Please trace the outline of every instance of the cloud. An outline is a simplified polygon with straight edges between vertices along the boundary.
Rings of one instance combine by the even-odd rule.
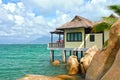
[[[8,3],[7,5],[5,4],[3,5],[4,9],[9,11],[10,13],[14,13],[16,8],[16,4],[12,3]]]
[[[65,12],[63,13],[67,14],[71,16],[71,18],[76,15],[79,15],[87,18],[91,20],[100,20],[100,17],[105,16],[107,16],[111,14],[112,13],[114,13],[108,9],[108,6],[112,4],[118,4],[118,3],[120,0],[115,0],[117,1],[111,0],[66,0],[68,1],[62,0],[56,0],[58,1],[54,0],[50,1],[51,0],[30,0],[28,3],[28,0],[23,0],[23,3],[28,4],[26,5],[30,7],[29,8],[33,9],[37,9],[41,15],[46,16],[46,15],[51,16],[51,14],[57,15],[55,13],[58,9],[61,12]],[[91,15],[91,14],[95,14],[96,15]],[[31,7],[29,6],[34,5]]]
[[[9,2],[6,4],[3,3],[2,0],[0,0],[0,15],[3,15],[1,16],[0,17],[0,37],[10,37],[20,39],[34,39],[39,37],[48,36],[49,36],[49,32],[55,30],[55,28],[69,21],[76,15],[82,16],[91,20],[100,20],[101,17],[110,15],[113,12],[109,10],[107,6],[113,4],[117,4],[120,0],[115,1],[113,0],[75,0],[37,0],[22,0],[15,3]]]
[[[1,5],[0,9],[1,13],[0,14],[3,16],[0,16],[0,21],[1,19],[0,26],[0,34],[1,32],[0,36],[13,37],[19,36],[17,37],[19,38],[23,37],[24,38],[31,38],[29,37],[35,38],[39,37],[46,36],[50,33],[49,32],[53,30],[61,24],[62,24],[69,20],[69,15],[64,13],[65,12],[61,12],[58,10],[55,12],[56,16],[55,18],[45,17],[43,15],[35,16],[35,13],[30,9],[26,9],[29,8],[25,6],[24,3],[21,2],[15,3],[1,4],[0,7]]]
[[[20,25],[24,24],[24,17],[17,15],[14,16],[15,20],[15,23],[18,25]]]
[[[2,0],[0,0],[0,4],[2,4]]]

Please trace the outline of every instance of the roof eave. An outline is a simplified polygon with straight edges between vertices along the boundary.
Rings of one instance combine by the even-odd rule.
[[[70,29],[81,28],[93,28],[91,26],[87,26],[85,27],[75,27],[63,28],[55,28],[58,30]]]

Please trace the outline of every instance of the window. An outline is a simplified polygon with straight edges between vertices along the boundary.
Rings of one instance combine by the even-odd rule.
[[[71,40],[71,36],[68,32],[67,37],[67,41],[70,41]]]
[[[70,33],[67,33],[67,41],[69,42],[73,42],[82,41],[82,33],[80,32],[74,32]]]
[[[95,35],[90,35],[90,42],[94,42],[95,40]]]
[[[72,33],[70,33],[71,36],[70,41],[74,41],[74,34]]]
[[[77,41],[78,39],[78,34],[76,33],[74,33],[74,40]]]
[[[78,41],[82,41],[82,33],[79,33],[78,36]]]

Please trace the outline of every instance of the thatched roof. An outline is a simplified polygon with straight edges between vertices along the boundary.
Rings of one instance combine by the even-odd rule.
[[[61,34],[63,34],[65,33],[61,30],[56,30],[52,32],[49,33]]]
[[[60,30],[65,29],[76,28],[80,28],[81,27],[86,28],[90,27],[90,29],[93,25],[91,21],[85,18],[79,16],[75,16],[70,22],[68,22],[65,24],[57,28],[58,29],[62,29]]]
[[[112,14],[108,17],[111,18],[119,18],[113,14]]]

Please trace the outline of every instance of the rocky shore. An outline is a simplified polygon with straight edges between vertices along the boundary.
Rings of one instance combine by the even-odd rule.
[[[85,80],[85,79],[79,76],[72,76],[64,74],[56,76],[51,76],[37,75],[29,74],[24,77],[17,80]]]
[[[120,73],[120,19],[118,19],[118,21],[112,25],[111,29],[110,30],[108,43],[107,47],[102,50],[95,55],[88,69],[86,74],[86,78],[84,79],[89,80],[120,80],[120,75],[119,77]]]
[[[78,61],[76,56],[70,56],[68,60],[66,66],[67,64],[68,75],[60,75],[52,77],[48,76],[36,75],[28,75],[20,79],[17,80],[120,80],[120,75],[119,77],[120,73],[120,19],[118,19],[118,21],[112,25],[111,29],[110,30],[108,44],[104,49],[100,51],[95,47],[88,49],[88,51],[86,51],[86,53],[84,57],[80,60],[80,64]],[[83,78],[79,76],[73,76],[77,74],[78,74],[79,70],[85,77]],[[56,63],[58,63],[55,65],[59,65],[59,64],[58,60]]]

